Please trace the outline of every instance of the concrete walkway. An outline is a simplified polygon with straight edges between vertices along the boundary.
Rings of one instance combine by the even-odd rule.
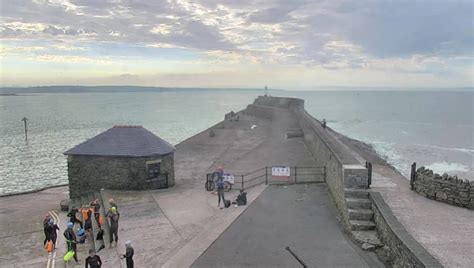
[[[431,200],[415,192],[410,190],[409,181],[399,173],[388,167],[383,165],[373,165],[374,174],[373,179],[372,190],[380,192],[387,203],[397,218],[414,238],[445,267],[474,267],[474,211]]]
[[[135,249],[135,262],[138,267],[189,267],[210,244],[244,211],[246,207],[223,209],[217,208],[217,197],[204,189],[205,174],[214,170],[221,164],[227,173],[242,174],[262,167],[275,165],[302,166],[310,166],[315,165],[301,138],[286,139],[286,130],[297,128],[297,123],[287,109],[275,109],[275,120],[258,118],[248,115],[241,116],[239,121],[223,121],[212,128],[216,135],[212,138],[206,130],[178,144],[175,154],[176,186],[165,190],[143,191],[111,191],[107,193],[117,201],[121,217],[119,228],[119,242],[117,248],[106,248],[99,253],[106,267],[124,267],[124,262],[117,257],[124,251],[125,240],[131,240]],[[43,235],[42,219],[47,212],[54,209],[59,210],[59,200],[67,198],[67,187],[61,187],[36,193],[2,198],[0,204],[0,231],[3,235],[0,247],[0,267],[22,267],[46,267],[48,255],[42,246]],[[265,188],[265,184],[248,190],[248,198],[250,202],[256,199]],[[57,257],[57,266],[65,265],[62,259],[65,250],[65,244],[60,242]],[[71,264],[67,267],[79,267],[84,265],[86,246],[80,249],[80,265]],[[235,199],[237,191],[226,195],[226,199]],[[63,223],[59,237],[65,228]],[[66,221],[64,213],[60,215]],[[258,127],[251,128],[252,124]]]
[[[375,255],[371,255],[361,250],[349,240],[343,232],[343,227],[336,218],[337,212],[330,198],[326,184],[299,184],[287,186],[269,186],[264,192],[199,258],[191,267],[302,267],[297,261],[285,248],[289,246],[308,267],[384,267],[376,259]]]
[[[373,174],[371,190],[380,192],[384,199],[400,222],[411,235],[431,254],[445,267],[462,267],[469,268],[474,267],[474,211],[454,206],[426,198],[410,189],[409,180],[388,165],[367,145],[333,132],[346,146],[359,154],[358,158],[362,163],[367,160],[373,163]]]

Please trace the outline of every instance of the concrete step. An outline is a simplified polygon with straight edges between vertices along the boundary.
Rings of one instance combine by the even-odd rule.
[[[348,212],[349,220],[372,220],[373,218],[374,213],[373,212],[371,209],[348,209]]]
[[[351,234],[355,241],[360,245],[367,243],[374,246],[376,248],[383,246],[383,245],[379,238],[378,237],[377,232],[374,230],[362,230],[358,231],[351,231]]]
[[[369,193],[366,189],[350,188],[344,188],[345,197],[348,198],[368,198],[369,194]]]
[[[349,220],[350,226],[351,224],[351,229],[352,231],[369,230],[374,230],[375,228],[375,223],[371,221],[357,220]]]
[[[369,199],[365,198],[346,198],[346,205],[348,209],[370,209],[371,207],[371,202]]]

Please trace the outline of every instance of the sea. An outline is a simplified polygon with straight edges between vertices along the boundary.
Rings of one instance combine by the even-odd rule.
[[[209,89],[205,90],[179,90],[135,92],[25,93],[0,96],[0,195],[29,191],[45,187],[67,183],[67,162],[63,152],[115,125],[141,125],[174,145],[222,120],[226,112],[243,110],[258,96],[263,94],[263,90]],[[297,91],[270,90],[269,94],[276,96],[287,96],[305,99],[305,109],[317,119],[326,119],[328,126],[345,135],[372,145],[377,152],[408,178],[411,163],[416,162],[418,166],[426,166],[439,173],[446,173],[466,179],[474,180],[474,91],[451,89],[427,91],[423,90],[353,90]],[[28,140],[25,140],[23,117],[27,117]]]

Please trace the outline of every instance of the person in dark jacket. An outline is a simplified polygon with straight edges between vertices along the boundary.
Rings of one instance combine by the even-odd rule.
[[[105,248],[104,237],[103,239],[104,234],[104,230],[102,229],[100,225],[98,227],[98,231],[96,237],[96,242],[97,240],[100,244],[100,246],[98,250],[96,251],[98,252],[103,249]]]
[[[131,244],[131,241],[127,241],[125,244],[126,249],[126,253],[121,257],[126,258],[126,262],[127,268],[133,268],[134,266],[133,256],[134,254],[134,250]]]
[[[90,248],[89,252],[89,256],[86,258],[85,263],[85,268],[99,268],[102,266],[102,262],[100,257],[97,255],[96,255],[94,250]]]
[[[117,246],[118,238],[118,224],[120,216],[119,212],[117,211],[116,207],[112,207],[108,213],[107,214],[108,219],[109,217],[110,229],[110,238],[109,243],[110,241],[110,246],[108,247],[112,248],[114,239],[115,237],[115,246]]]
[[[225,205],[224,192],[224,184],[223,180],[219,179],[216,184],[217,184],[217,188],[218,202],[218,207],[220,206],[221,200],[222,198],[222,202],[224,206]]]
[[[54,247],[55,249],[56,247],[57,235],[57,231],[59,231],[60,230],[57,224],[51,219],[50,222],[51,222],[50,237],[53,243]]]
[[[51,240],[51,231],[52,227],[50,223],[50,220],[52,220],[51,216],[48,214],[47,214],[44,219],[43,222],[43,229],[45,236],[44,243],[44,247],[48,241]]]
[[[247,193],[242,190],[240,190],[240,194],[238,196],[236,200],[237,205],[239,206],[246,205],[247,203],[247,196],[246,198]]]
[[[77,262],[75,263],[79,263],[77,256],[77,240],[76,235],[73,229],[74,224],[72,222],[68,222],[67,227],[63,234],[66,240],[67,247],[67,251],[71,251],[71,249],[74,253],[74,260]]]
[[[99,219],[100,215],[100,203],[99,199],[95,199],[91,204],[91,208],[92,207],[94,212],[94,216],[96,220],[96,221],[100,227]]]
[[[78,220],[76,214],[78,211],[78,209],[73,207],[69,213],[68,212],[67,216],[70,217],[70,222],[74,223],[72,224],[79,223],[81,229],[82,227],[83,229],[83,225],[82,222]]]

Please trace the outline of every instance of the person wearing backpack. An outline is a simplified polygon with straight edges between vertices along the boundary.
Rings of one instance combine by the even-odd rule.
[[[79,263],[77,256],[77,240],[76,235],[73,229],[74,223],[70,222],[67,223],[67,228],[64,232],[63,234],[66,240],[67,247],[67,251],[73,251],[74,253],[74,260],[77,262],[75,263]]]
[[[114,239],[115,237],[115,246],[117,246],[118,238],[118,224],[120,216],[119,212],[117,211],[116,207],[112,207],[108,213],[107,216],[109,218],[110,226],[110,246],[108,247],[112,248]]]

